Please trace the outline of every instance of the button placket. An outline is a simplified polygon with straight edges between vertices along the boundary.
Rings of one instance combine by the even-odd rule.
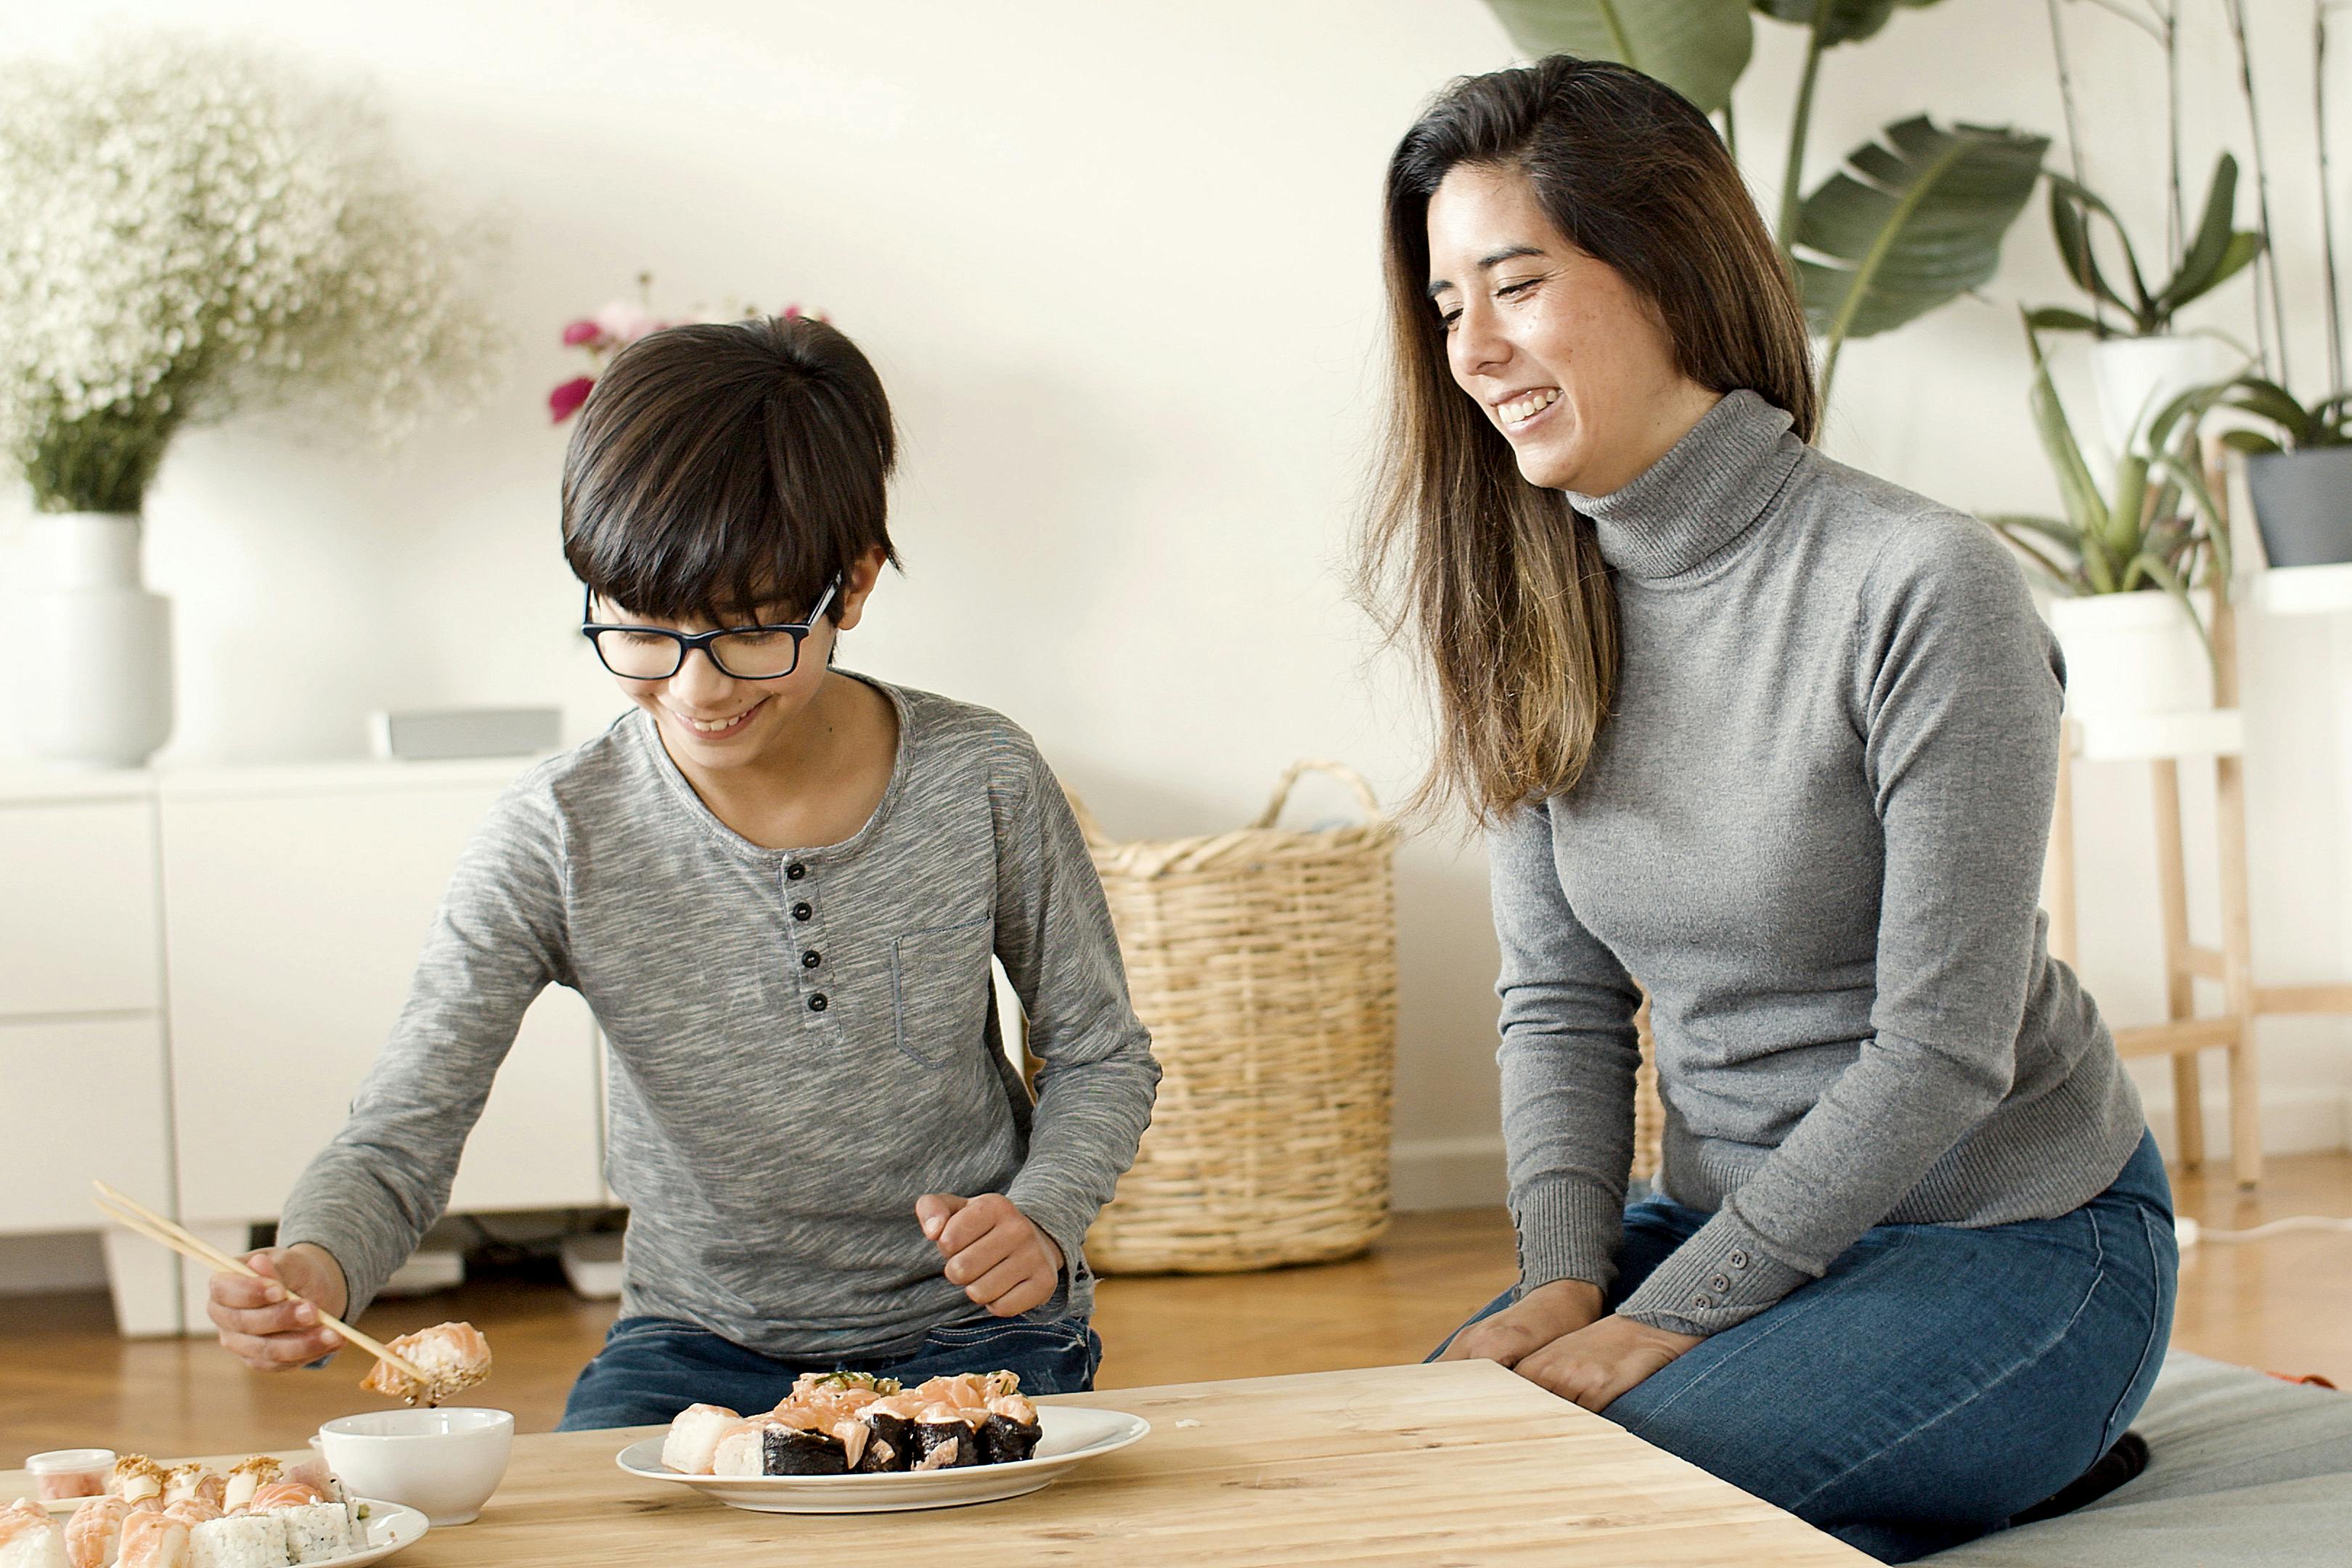
[[[804,862],[795,860],[786,864],[782,874],[789,902],[786,910],[791,921],[789,940],[797,951],[796,969],[803,994],[804,1021],[810,1027],[821,1025],[836,1000],[820,986],[824,942],[812,870]]]

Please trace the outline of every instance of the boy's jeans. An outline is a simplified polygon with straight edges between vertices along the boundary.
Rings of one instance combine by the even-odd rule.
[[[686,1322],[651,1316],[619,1319],[572,1389],[559,1430],[566,1431],[666,1423],[690,1403],[716,1404],[748,1414],[769,1410],[785,1396],[801,1373],[837,1370],[835,1363],[794,1364],[774,1360]],[[840,1363],[912,1385],[933,1376],[1007,1370],[1019,1373],[1023,1393],[1043,1394],[1089,1391],[1102,1354],[1101,1341],[1084,1318],[1046,1319],[1027,1316],[1013,1319],[978,1318],[932,1330],[908,1356],[886,1363]]]
[[[2053,1218],[1974,1228],[1892,1224],[1871,1228],[1826,1273],[1765,1311],[1704,1342],[1607,1407],[1608,1419],[1887,1563],[1902,1563],[1984,1533],[2074,1480],[2116,1440],[2146,1398],[2163,1359],[2174,1302],[2177,1260],[2169,1189],[2156,1142],[2147,1136],[2113,1185],[2081,1207]],[[1629,1205],[1612,1307],[1710,1216],[1661,1198]],[[1508,1306],[1508,1291],[1470,1321]]]

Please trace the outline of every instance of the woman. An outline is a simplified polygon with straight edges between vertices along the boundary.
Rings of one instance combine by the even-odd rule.
[[[1364,572],[1433,668],[1441,740],[1425,798],[1464,804],[1487,825],[1501,972],[1503,1111],[1522,1279],[1443,1352],[1495,1360],[1892,1563],[1981,1534],[2099,1470],[2127,1477],[2137,1437],[2118,1445],[2162,1361],[2177,1264],[2165,1173],[2106,1026],[2068,968],[2049,959],[2036,899],[2053,793],[2063,671],[2013,561],[1978,521],[1821,456],[1806,323],[1786,271],[1729,158],[1697,110],[1629,68],[1560,58],[1457,83],[1406,135],[1389,169],[1385,259],[1398,358],[1391,448]],[[1661,1196],[1626,1207],[1638,1000],[1648,993],[1667,1129]]]

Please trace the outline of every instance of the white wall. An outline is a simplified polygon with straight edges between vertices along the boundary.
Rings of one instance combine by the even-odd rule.
[[[1509,45],[1477,0],[843,5],[716,0],[415,0],[394,11],[257,0],[154,0],[89,7],[93,15],[271,40],[325,73],[373,82],[411,152],[462,203],[496,211],[512,237],[495,300],[521,342],[515,379],[483,416],[431,429],[389,458],[249,426],[196,433],[177,447],[151,501],[150,577],[179,607],[182,719],[169,758],[254,759],[355,753],[362,711],[378,705],[558,700],[583,733],[616,704],[571,627],[577,600],[555,544],[562,431],[547,428],[541,396],[575,369],[555,331],[652,268],[662,300],[820,305],[870,351],[892,393],[908,440],[894,527],[910,564],[851,643],[860,668],[1000,707],[1025,724],[1114,831],[1140,836],[1217,829],[1255,812],[1278,769],[1299,754],[1341,755],[1401,792],[1422,750],[1402,670],[1379,665],[1340,581],[1378,405],[1377,188],[1384,157],[1426,93],[1452,75],[1507,63]],[[2031,439],[2011,300],[2065,298],[2039,216],[2021,226],[1992,297],[1846,355],[1829,449],[1962,507],[2050,509],[2054,491]],[[1484,871],[1475,854],[1422,841],[1403,857],[1400,1189],[1408,1201],[1480,1200],[1499,1193]],[[2348,860],[2324,625],[2253,628],[2255,916],[2266,982],[2322,978],[2352,965],[2340,887]],[[2057,129],[2042,0],[1973,0],[1898,16],[1881,40],[1830,58],[1816,116],[1815,172],[1877,123],[1914,111]],[[2118,771],[2084,781],[2086,970],[2119,1020],[2158,1014],[2143,785]],[[2135,217],[2152,210],[2151,63],[2136,36],[2070,5],[2094,104],[2093,174]],[[2342,1024],[2267,1024],[2266,1091],[2295,1109],[2294,1139],[2340,1144],[2347,1079]],[[2299,36],[2269,38],[2268,136],[2294,186],[2279,206],[2297,288],[2312,279]],[[1739,121],[1764,199],[1784,135],[1797,35],[1764,23]],[[0,21],[0,56],[66,47],[94,21],[64,6]],[[2200,44],[2189,72],[2227,110],[2215,50]],[[2244,331],[2242,286],[2216,316]],[[0,551],[25,524],[0,511]]]

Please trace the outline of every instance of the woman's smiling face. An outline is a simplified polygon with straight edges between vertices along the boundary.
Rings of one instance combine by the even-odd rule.
[[[1695,423],[1717,396],[1689,380],[1675,366],[1673,345],[1655,310],[1618,271],[1576,247],[1558,231],[1540,205],[1532,182],[1517,168],[1465,163],[1450,170],[1428,203],[1429,294],[1444,325],[1452,376],[1511,444],[1523,478],[1539,487],[1606,495],[1635,478]]]

